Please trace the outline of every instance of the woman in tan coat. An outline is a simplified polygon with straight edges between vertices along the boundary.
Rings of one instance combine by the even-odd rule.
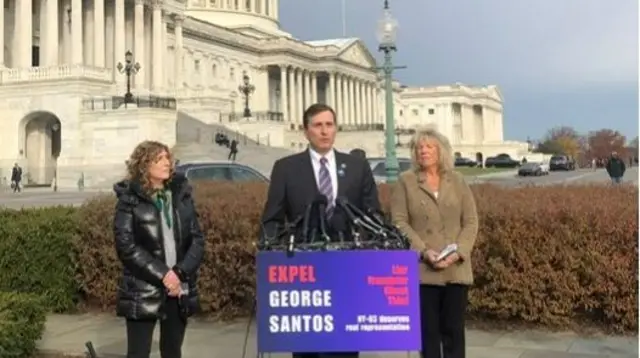
[[[420,287],[422,343],[422,358],[465,358],[465,328],[464,321],[467,302],[468,287],[473,283],[471,260],[471,253],[478,230],[478,219],[473,195],[462,175],[454,171],[454,161],[449,142],[446,137],[431,128],[417,132],[410,144],[413,165],[412,169],[401,174],[398,182],[394,187],[391,199],[391,214],[394,222],[410,239],[412,246],[420,255]],[[448,245],[456,245],[456,251],[442,259],[438,257]]]

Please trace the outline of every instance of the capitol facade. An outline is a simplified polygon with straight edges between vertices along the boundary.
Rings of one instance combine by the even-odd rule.
[[[91,186],[114,180],[108,174],[122,169],[122,164],[136,143],[145,139],[160,140],[172,146],[179,142],[180,118],[225,127],[272,146],[297,150],[306,144],[301,132],[303,109],[315,102],[327,103],[336,109],[340,130],[336,145],[340,149],[364,148],[370,156],[383,155],[385,112],[382,79],[374,56],[361,40],[354,38],[302,41],[280,28],[278,14],[279,0],[4,0],[0,40],[4,51],[0,59],[0,105],[3,115],[0,125],[0,175],[6,176],[16,161],[24,168],[29,183],[47,184],[56,179],[59,186],[76,186],[79,179]],[[395,115],[398,139],[405,142],[416,127],[433,124],[448,136],[458,155],[478,159],[501,153],[521,157],[527,153],[527,143],[505,141],[503,135],[503,98],[497,86],[480,87],[455,84],[432,87],[408,87],[394,82]],[[245,99],[239,88],[246,76],[255,88],[249,98],[252,118],[243,118]],[[130,84],[127,78],[126,51],[132,52]],[[123,103],[129,83],[134,103]],[[405,148],[399,148],[399,155],[408,155]]]

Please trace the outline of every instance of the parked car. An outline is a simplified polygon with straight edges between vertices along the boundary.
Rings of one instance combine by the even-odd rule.
[[[374,180],[378,183],[382,183],[386,182],[386,167],[385,162],[383,157],[383,160],[376,162],[375,167],[372,167],[372,172],[374,176]],[[398,158],[399,168],[400,173],[410,169],[412,164],[410,159],[406,158]]]
[[[551,157],[549,162],[551,171],[558,170],[572,171],[576,169],[575,160],[569,156],[565,155],[555,155]]]
[[[255,169],[245,165],[232,162],[219,161],[221,162],[193,163],[182,164],[176,167],[176,172],[182,173],[191,181],[221,181],[244,182],[256,181],[259,182],[269,182],[268,178]]]
[[[474,167],[478,166],[478,162],[469,158],[460,157],[456,157],[454,165],[457,167]]]
[[[540,176],[549,174],[549,165],[546,163],[532,162],[528,162],[521,165],[518,171],[518,176]]]
[[[488,157],[485,161],[485,167],[508,168],[516,168],[521,165],[520,161],[513,159],[507,154],[500,154],[494,157]]]

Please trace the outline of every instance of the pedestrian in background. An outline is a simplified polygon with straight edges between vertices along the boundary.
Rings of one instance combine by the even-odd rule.
[[[614,151],[611,156],[607,162],[606,167],[607,172],[611,179],[613,184],[620,184],[626,170],[626,166],[623,160],[619,157],[618,153]]]

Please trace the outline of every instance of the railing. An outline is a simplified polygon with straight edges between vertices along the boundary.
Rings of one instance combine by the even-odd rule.
[[[267,112],[252,112],[252,116],[249,118],[245,118],[243,112],[230,113],[226,114],[221,114],[220,118],[220,122],[226,121],[231,122],[245,120],[265,121],[284,122],[284,116],[282,112],[275,112],[269,111]]]
[[[125,104],[125,100],[124,96],[115,96],[108,98],[90,98],[82,100],[82,105],[83,109],[92,111],[101,110],[112,110],[117,109],[124,105],[126,109],[128,105],[136,106],[138,108],[153,108],[173,110],[177,110],[177,102],[175,98],[171,97],[145,96],[134,96],[131,102]]]
[[[59,65],[61,66],[22,68],[9,68],[0,70],[0,84],[6,84],[28,82],[46,81],[79,78],[96,80],[106,82],[112,82],[112,69],[94,67],[82,65]]]

